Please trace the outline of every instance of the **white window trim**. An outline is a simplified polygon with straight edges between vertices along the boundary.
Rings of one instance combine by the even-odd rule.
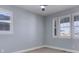
[[[5,22],[10,23],[10,31],[0,31],[0,34],[12,34],[13,32],[13,13],[11,11],[0,8],[1,13],[2,12],[5,12],[10,13],[10,20],[8,21],[4,20],[6,21],[2,20],[0,20],[0,22]]]
[[[69,38],[70,40],[71,36],[71,15],[67,15],[59,17],[58,16],[59,20],[58,32],[59,30],[58,35],[59,33],[58,37],[61,38]],[[63,17],[64,19],[66,17],[70,17],[70,36],[60,36],[60,21]]]
[[[53,38],[57,38],[58,36],[58,32],[56,32],[57,35],[55,37],[54,32],[55,25],[54,27],[54,25],[56,20],[56,31],[58,31],[57,26],[57,18],[59,17],[54,17],[52,20],[53,27],[52,25],[53,31],[52,29]]]
[[[79,15],[79,12],[76,13],[73,13],[69,15],[65,15],[60,17],[54,17],[52,21],[52,25],[53,31],[52,29],[53,33],[52,31],[53,37],[54,38],[59,38],[62,39],[60,38],[66,39],[64,38],[71,39],[76,39],[74,38],[79,39],[79,37],[75,37],[74,30],[74,24],[73,26],[74,20],[74,16]],[[60,36],[60,20],[65,17],[70,17],[70,36]],[[54,23],[55,19],[57,22],[57,36],[54,36]]]
[[[74,28],[74,24],[73,26],[74,22],[74,16],[79,15],[79,12],[75,13],[73,13],[72,16],[72,38],[74,39],[76,39],[74,38],[79,39],[79,37],[75,37]]]

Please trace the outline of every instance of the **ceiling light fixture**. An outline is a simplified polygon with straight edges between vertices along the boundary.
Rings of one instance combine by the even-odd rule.
[[[40,5],[42,11],[45,11],[47,5]]]
[[[41,7],[41,9],[46,7],[43,5],[39,6]]]

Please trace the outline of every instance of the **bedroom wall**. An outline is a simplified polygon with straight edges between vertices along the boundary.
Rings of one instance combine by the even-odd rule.
[[[79,42],[78,44],[79,40],[77,39],[60,39],[56,38],[56,39],[52,37],[52,18],[56,16],[60,16],[69,14],[77,12],[79,12],[79,7],[74,8],[67,10],[66,10],[59,12],[56,13],[48,16],[41,16],[36,14],[30,13],[30,12],[20,8],[14,6],[10,6],[6,5],[8,6],[0,6],[0,8],[2,8],[6,10],[14,12],[13,13],[13,33],[11,34],[0,34],[0,53],[2,49],[3,50],[5,51],[3,52],[13,52],[21,50],[29,49],[30,48],[39,46],[43,45],[47,45],[63,48],[72,49],[79,50]]]
[[[9,5],[5,6],[0,6],[0,8],[4,8],[2,9],[7,10],[13,12],[13,33],[11,34],[0,34],[0,53],[2,49],[3,52],[13,52],[26,49],[34,47],[41,46],[43,44],[43,40],[44,36],[43,37],[44,31],[44,22],[43,18],[45,18],[41,16],[36,14],[31,13],[23,9],[13,6],[7,6]]]
[[[53,17],[62,16],[75,13],[79,13],[79,7],[75,7],[75,8],[70,9],[59,12],[56,13],[48,16],[46,18],[46,31],[45,29],[46,33],[46,40],[45,44],[48,45],[57,47],[62,48],[75,50],[79,50],[79,39],[74,38],[76,39],[65,39],[53,38],[52,33],[53,33],[52,30],[52,24],[53,26],[52,21]]]

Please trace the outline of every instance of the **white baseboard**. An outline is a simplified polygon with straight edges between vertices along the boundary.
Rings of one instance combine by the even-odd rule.
[[[45,47],[42,45],[43,46],[39,46],[27,49],[14,52],[12,53],[22,53],[30,51],[41,48]]]
[[[12,53],[22,53],[30,51],[41,48],[45,47],[55,49],[66,51],[68,52],[79,53],[79,51],[68,49],[58,47],[47,45],[44,45],[40,46],[28,49],[17,51]]]
[[[53,46],[47,45],[45,45],[45,47],[52,48],[52,49],[56,49],[65,51],[75,53],[79,53],[79,51],[75,50],[62,48]]]

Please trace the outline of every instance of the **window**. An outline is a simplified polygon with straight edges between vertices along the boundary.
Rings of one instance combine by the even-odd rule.
[[[5,33],[11,33],[12,31],[12,13],[3,11],[0,11],[0,34]]]
[[[56,26],[56,21],[55,19],[54,26],[54,34],[56,37],[57,34],[57,30],[56,28],[57,24]]]
[[[70,24],[70,17],[69,16],[65,16],[60,18],[60,23],[59,30],[60,34],[59,32],[60,37],[69,37],[71,33],[70,32],[70,27],[71,29]]]
[[[53,20],[53,32],[54,36],[61,38],[76,38],[74,37],[79,38],[79,13],[75,13],[75,14],[64,16],[54,19]]]
[[[73,18],[74,16],[73,20],[74,18],[73,23],[73,28],[74,36],[77,37],[79,36],[79,15],[74,15]]]
[[[57,18],[53,18],[53,36],[56,37],[57,37]]]

